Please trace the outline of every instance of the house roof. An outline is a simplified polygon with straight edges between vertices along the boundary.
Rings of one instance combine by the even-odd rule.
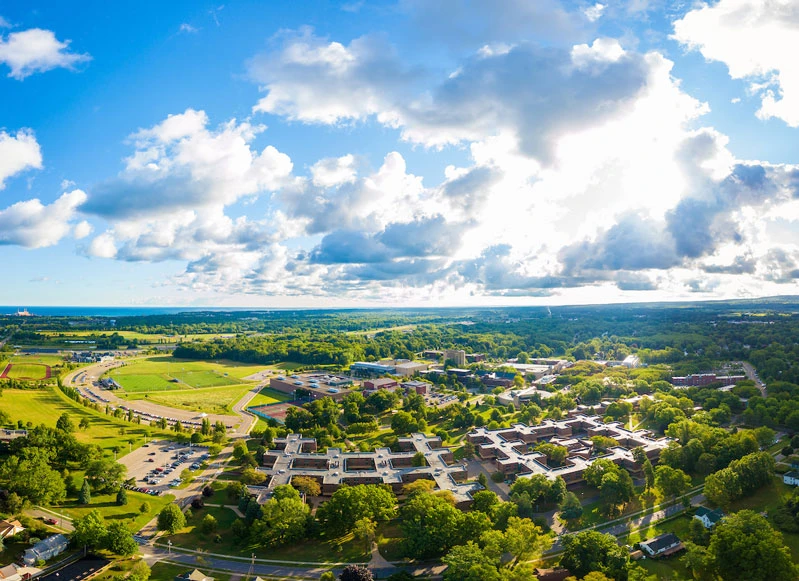
[[[710,522],[714,524],[723,518],[724,518],[725,514],[719,509],[712,510],[702,506],[700,506],[696,511],[695,516],[700,518],[705,517]]]
[[[213,578],[206,575],[197,569],[186,572],[176,577],[179,579],[190,581],[202,581],[213,580]]]
[[[679,538],[674,533],[666,533],[647,541],[642,542],[639,544],[647,546],[654,554],[660,552],[671,546],[680,542]]]
[[[799,471],[790,471],[786,473],[785,472],[784,476],[792,478],[796,478],[799,479]]]
[[[540,568],[536,568],[534,572],[539,581],[563,581],[572,574],[568,569],[558,567],[549,569]]]
[[[6,579],[18,575],[17,567],[13,564],[6,565],[8,566],[0,568],[0,579]]]
[[[16,520],[0,520],[0,537],[4,538],[8,536],[11,536],[24,529],[20,521]]]

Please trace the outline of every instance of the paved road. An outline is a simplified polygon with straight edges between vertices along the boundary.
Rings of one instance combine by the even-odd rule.
[[[742,362],[743,367],[746,375],[750,380],[753,380],[764,398],[767,396],[766,390],[766,386],[759,378],[756,374],[755,368],[751,364],[747,362]]]
[[[40,519],[42,520],[52,518],[56,519],[58,521],[55,527],[65,531],[70,532],[74,530],[71,519],[67,516],[38,506],[25,510],[25,514],[35,519]]]

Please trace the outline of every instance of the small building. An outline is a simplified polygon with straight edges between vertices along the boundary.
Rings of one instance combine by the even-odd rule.
[[[36,543],[33,547],[26,550],[23,556],[23,561],[26,565],[31,566],[36,564],[40,560],[46,561],[62,553],[68,547],[69,541],[63,534],[57,534],[46,538]]]
[[[214,581],[214,578],[208,576],[197,569],[193,569],[195,570],[185,572],[175,577],[175,581]]]
[[[466,354],[466,359],[467,363],[476,363],[484,361],[487,359],[485,353],[475,353],[471,354]]]
[[[571,572],[567,569],[560,567],[554,568],[535,568],[534,573],[538,581],[563,581],[571,575]]]
[[[408,362],[398,363],[395,367],[394,375],[396,375],[408,377],[413,375],[418,372],[428,370],[429,365],[425,363],[421,363],[417,362],[407,361]]]
[[[21,523],[17,520],[0,520],[0,539],[6,539],[15,535],[25,530]]]
[[[1,568],[0,569],[0,581],[20,581],[22,577],[19,572],[17,566],[14,564],[10,564]],[[26,578],[30,578],[29,574]]]
[[[398,387],[399,383],[395,380],[390,378],[376,378],[378,379],[367,380],[363,382],[363,386],[364,390],[373,391],[381,389],[388,389]]]
[[[793,470],[788,472],[783,475],[783,480],[784,484],[788,485],[795,486],[799,485],[799,471]]]
[[[431,391],[432,386],[428,383],[420,381],[407,381],[402,383],[401,382],[401,387],[407,392],[414,392],[421,396],[429,395]]]
[[[705,507],[700,506],[696,511],[694,517],[700,521],[706,529],[712,529],[720,520],[726,516],[720,509],[711,510]]]
[[[647,541],[643,541],[639,543],[642,550],[651,557],[666,557],[682,550],[684,547],[679,538],[674,533],[665,533]]]

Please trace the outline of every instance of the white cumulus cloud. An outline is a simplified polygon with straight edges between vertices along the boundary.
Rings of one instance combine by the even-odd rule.
[[[713,5],[703,4],[674,23],[674,38],[689,48],[697,50],[708,60],[721,62],[726,65],[732,78],[749,80],[751,89],[761,97],[761,107],[756,115],[762,119],[779,118],[792,127],[799,127],[799,61],[795,58],[799,51],[799,4],[794,0],[721,0]]]
[[[42,169],[42,156],[41,149],[32,131],[26,130],[21,130],[12,135],[0,130],[0,190],[4,189],[6,179],[29,168]]]
[[[44,72],[57,68],[73,69],[76,65],[92,59],[89,55],[69,51],[70,40],[60,42],[52,31],[36,28],[22,31],[10,33],[5,37],[0,37],[0,63],[5,63],[10,69],[9,77],[21,80],[37,72]]]
[[[75,215],[78,208],[86,199],[86,194],[80,190],[74,190],[61,196],[51,204],[46,205],[37,199],[18,202],[0,211],[0,244],[17,245],[29,248],[41,248],[55,245],[63,238],[69,234],[72,227],[71,222]]]

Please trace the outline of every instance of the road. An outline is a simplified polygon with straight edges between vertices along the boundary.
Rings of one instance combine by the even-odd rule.
[[[46,519],[53,518],[58,521],[55,527],[63,531],[70,532],[74,531],[74,527],[71,520],[68,516],[61,514],[45,508],[36,506],[32,508],[25,510],[25,514],[35,519],[45,520]]]
[[[763,398],[767,396],[766,390],[766,386],[760,379],[757,375],[755,370],[753,366],[749,363],[744,361],[745,362],[741,362],[746,375],[749,379],[754,381],[757,387],[760,391]]]

